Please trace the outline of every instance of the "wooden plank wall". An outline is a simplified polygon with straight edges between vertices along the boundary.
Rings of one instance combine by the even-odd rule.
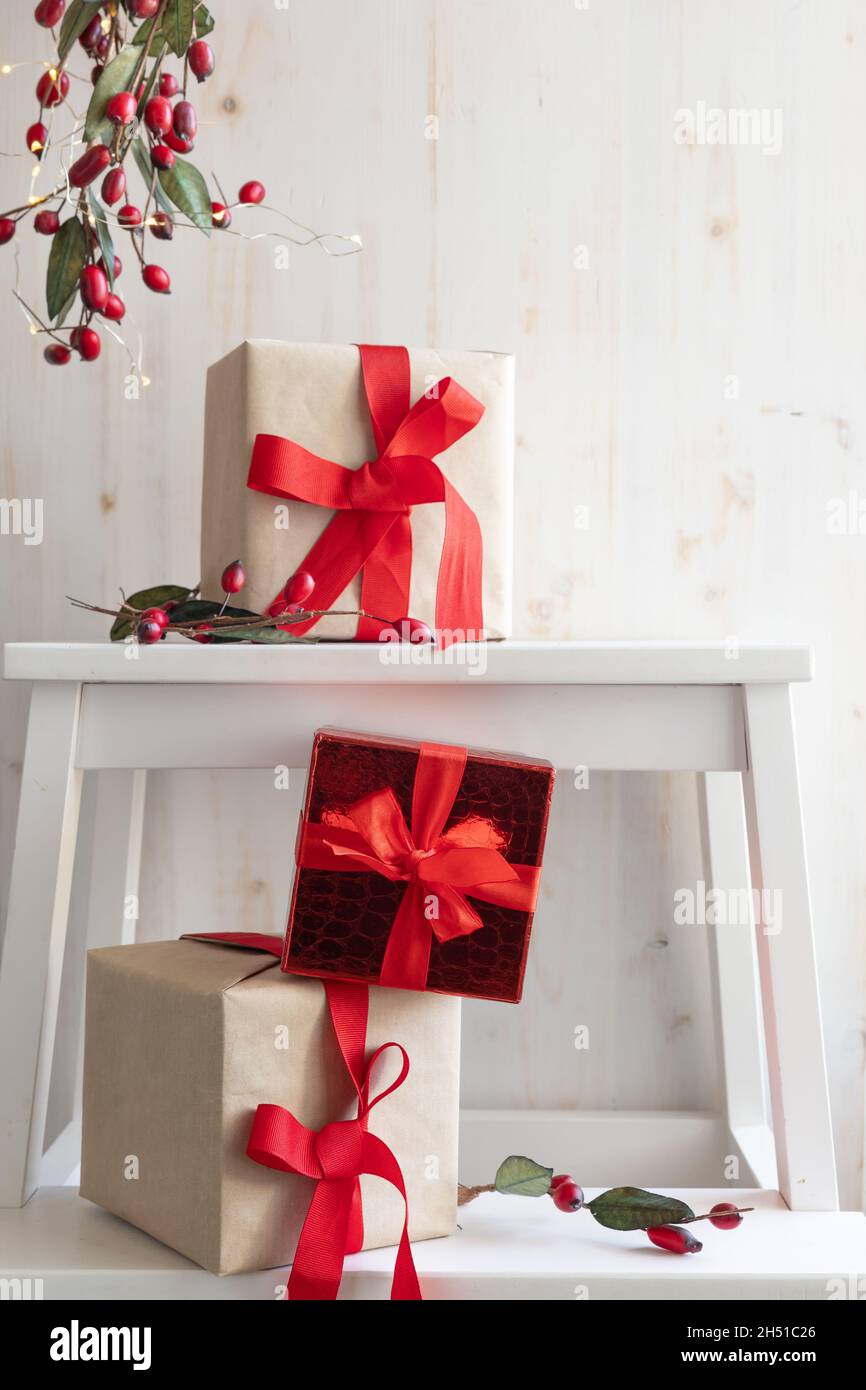
[[[866,499],[863,346],[865,254],[866,15],[853,0],[620,0],[215,0],[217,73],[201,92],[200,157],[232,191],[248,176],[264,178],[272,201],[318,227],[361,232],[365,253],[339,262],[308,249],[277,270],[272,245],[181,233],[158,256],[175,278],[170,302],[144,294],[125,255],[130,316],[145,334],[151,386],[138,403],[125,398],[121,356],[113,349],[93,368],[44,369],[8,293],[0,294],[0,493],[45,498],[44,544],[1,538],[4,639],[101,637],[100,623],[65,607],[67,591],[97,600],[157,579],[197,579],[203,368],[245,336],[507,348],[519,354],[516,634],[527,637],[763,637],[814,641],[819,679],[798,694],[803,780],[834,1111],[844,1203],[862,1203],[866,861],[866,649],[863,638],[866,535],[827,527],[833,499]],[[525,1006],[466,1008],[465,1097],[470,1105],[712,1105],[718,1097],[705,940],[671,925],[671,891],[701,874],[693,778],[595,778],[590,791],[561,795]],[[158,936],[213,923],[279,930],[287,889],[290,810],[257,775],[153,777],[148,812],[142,932]],[[781,149],[674,141],[674,112],[700,106],[781,111]],[[26,692],[2,690],[0,887],[6,886],[22,744]],[[0,78],[0,150],[17,151],[33,113],[31,69]],[[31,3],[17,0],[0,17],[0,63],[39,57]],[[23,288],[38,297],[47,247],[26,228],[21,234]],[[26,193],[27,158],[0,160],[4,206]],[[573,1028],[591,1024],[591,1052],[574,1052]],[[0,250],[0,285],[9,289],[14,261]]]

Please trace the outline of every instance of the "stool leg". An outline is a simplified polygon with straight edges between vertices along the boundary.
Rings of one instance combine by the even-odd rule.
[[[702,773],[704,830],[707,890],[723,894],[724,911],[710,929],[710,946],[715,968],[720,1048],[723,1066],[727,1119],[731,1133],[749,1163],[760,1186],[775,1189],[778,1184],[769,1122],[758,967],[750,887],[750,871],[741,774],[726,771]]]
[[[788,685],[744,686],[745,715],[750,767],[743,780],[753,888],[759,897],[756,927],[773,1124],[781,1193],[792,1210],[837,1211],[838,1197],[801,807],[791,695]]]
[[[75,760],[81,689],[78,683],[36,682],[31,700],[7,918],[0,974],[0,1206],[21,1206],[37,1187],[45,1124],[78,819],[81,779]]]

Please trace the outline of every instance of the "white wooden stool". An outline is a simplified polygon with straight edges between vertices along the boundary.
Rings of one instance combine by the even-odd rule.
[[[143,1234],[85,1202],[65,1182],[78,1164],[75,1124],[44,1154],[44,1136],[83,770],[115,769],[123,789],[102,832],[112,840],[100,853],[121,941],[124,895],[136,893],[147,769],[305,767],[314,727],[329,725],[535,753],[568,770],[695,770],[703,774],[708,883],[733,891],[764,888],[782,895],[783,929],[757,919],[753,929],[713,928],[726,1100],[721,1116],[615,1112],[574,1117],[582,1153],[601,1184],[635,1182],[689,1142],[706,1148],[708,1129],[741,1164],[740,1203],[758,1208],[737,1233],[707,1243],[699,1260],[636,1259],[629,1239],[588,1222],[584,1241],[551,1217],[552,1204],[489,1195],[464,1208],[457,1236],[415,1247],[424,1289],[431,1298],[574,1297],[578,1287],[597,1297],[837,1297],[866,1296],[866,1217],[839,1212],[789,685],[811,678],[810,649],[766,644],[509,643],[439,654],[403,647],[396,662],[377,646],[330,644],[297,648],[20,644],[5,647],[5,675],[33,685],[0,987],[0,1276],[44,1279],[45,1297],[273,1297],[275,1271],[217,1280]],[[555,1113],[475,1111],[464,1114],[461,1167],[465,1182],[487,1180],[504,1154],[536,1146]],[[392,1254],[370,1251],[348,1260],[344,1295],[385,1296]],[[693,1195],[692,1206],[731,1197],[729,1186]],[[621,1173],[625,1149],[631,1176]]]

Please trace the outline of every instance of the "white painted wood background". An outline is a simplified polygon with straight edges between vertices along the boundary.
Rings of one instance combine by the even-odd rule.
[[[529,637],[762,637],[815,642],[818,680],[796,696],[826,1032],[843,1205],[860,1206],[863,1194],[866,732],[866,536],[827,531],[828,502],[866,496],[863,343],[866,225],[862,172],[866,113],[866,13],[854,0],[538,0],[215,0],[217,73],[199,93],[204,121],[196,157],[231,190],[253,175],[267,182],[270,200],[320,228],[361,232],[364,255],[340,261],[299,250],[285,272],[274,269],[273,245],[181,233],[155,256],[175,278],[170,302],[144,295],[128,262],[122,288],[147,340],[150,389],[139,403],[125,400],[120,351],[107,349],[98,365],[60,371],[44,368],[8,293],[0,296],[1,495],[45,498],[44,544],[1,538],[4,639],[95,638],[101,622],[65,607],[67,591],[97,601],[159,579],[196,580],[204,367],[246,336],[422,343],[515,350],[519,362],[515,635]],[[701,930],[673,927],[672,893],[701,875],[694,780],[684,776],[595,777],[588,792],[561,783],[545,878],[544,930],[537,933],[523,1007],[466,1006],[464,1100],[471,1105],[701,1107],[718,1100],[707,945]],[[151,937],[207,926],[281,930],[289,878],[292,801],[259,774],[153,776],[149,792],[141,931]],[[781,109],[782,151],[674,143],[674,111],[698,105]],[[2,889],[5,895],[19,777],[26,691],[2,688]],[[17,151],[33,112],[31,69],[0,78],[0,149]],[[30,0],[15,0],[0,16],[0,63],[40,57]],[[38,299],[48,247],[26,227],[21,233],[24,292]],[[27,194],[27,158],[0,161],[3,206]],[[0,289],[13,281],[9,247],[0,250]],[[574,1051],[573,1029],[590,1025],[590,1051]]]

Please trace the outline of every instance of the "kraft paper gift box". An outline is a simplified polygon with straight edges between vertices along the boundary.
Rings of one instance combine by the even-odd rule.
[[[314,735],[304,806],[296,844],[296,867],[282,967],[289,972],[517,1003],[520,999],[537,896],[555,773],[549,761],[518,755],[328,729]]]
[[[359,347],[249,340],[207,371],[201,553],[202,591],[209,596],[219,595],[221,570],[234,558],[243,559],[249,582],[239,601],[254,611],[266,611],[324,531],[334,513],[327,507],[254,490],[246,485],[256,436],[279,436],[323,459],[355,471],[378,456]],[[435,404],[436,383],[449,376],[483,406],[483,415],[476,425],[435,456],[435,463],[477,518],[483,549],[481,588],[484,635],[504,639],[511,633],[513,518],[513,433],[514,358],[503,353],[410,349],[408,401]],[[411,580],[407,607],[375,615],[392,621],[410,615],[436,627],[437,583],[445,533],[445,509],[439,502],[413,506],[411,517]],[[359,610],[362,585],[357,575],[328,602],[314,591],[307,607]],[[357,618],[324,618],[311,630],[320,637],[347,640],[356,636]],[[393,582],[393,556],[387,563],[386,591]],[[458,571],[464,563],[464,553],[453,556]]]
[[[275,955],[187,939],[98,949],[88,954],[81,1194],[217,1274],[281,1267],[291,1261],[316,1183],[309,1178],[261,1166],[245,1153],[257,1105],[281,1105],[313,1130],[357,1114],[357,1097],[336,1043],[321,981],[285,976]],[[453,1233],[456,1222],[460,1001],[377,988],[370,990],[366,1056],[384,1042],[399,1041],[409,1054],[410,1069],[404,1084],[370,1111],[368,1128],[388,1145],[400,1164],[407,1187],[410,1239],[421,1240]],[[361,1177],[365,1249],[398,1243],[405,1209],[396,1190],[376,1177]],[[396,1069],[390,1051],[374,1069],[374,1091],[388,1085]]]

